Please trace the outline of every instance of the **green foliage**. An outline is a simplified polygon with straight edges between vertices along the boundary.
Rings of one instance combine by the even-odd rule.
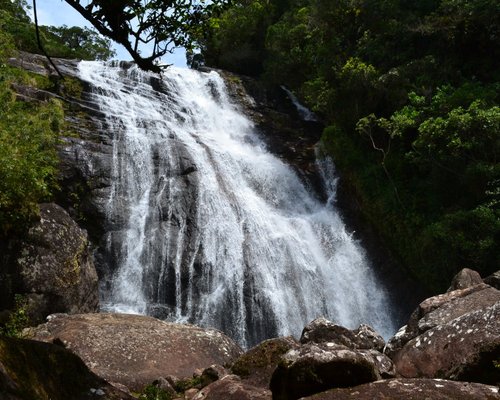
[[[151,384],[146,386],[143,391],[139,396],[139,400],[171,400],[173,399],[172,395],[155,385]]]
[[[192,377],[194,378],[189,378],[181,380],[176,383],[174,388],[177,392],[181,393],[186,391],[187,390],[192,388],[199,387],[203,382],[201,377]]]
[[[3,28],[0,32],[0,182],[0,238],[24,230],[38,214],[38,202],[50,200],[51,194],[56,187],[58,160],[56,149],[59,134],[64,123],[62,103],[56,99],[43,103],[17,101],[16,95],[12,89],[13,85],[41,87],[45,88],[51,84],[47,78],[31,75],[24,71],[10,67],[6,63],[6,57],[14,55],[16,48],[23,40],[14,37],[12,32],[24,32],[21,28],[29,27],[30,23],[23,8],[24,2],[4,0],[0,4],[0,24]]]
[[[40,31],[41,39],[46,51],[53,57],[70,58],[89,60],[107,60],[113,57],[115,53],[111,48],[111,41],[102,37],[94,30],[87,28],[61,26],[63,27],[44,26],[40,26]],[[1,36],[8,35],[12,43],[10,47],[33,53],[40,53],[36,38],[35,27],[25,11],[28,7],[26,1],[22,0],[0,0],[0,24],[3,33],[0,35],[0,43],[2,43]],[[1,49],[5,48],[2,44]]]
[[[24,297],[20,295],[15,295],[15,306],[13,310],[10,314],[8,320],[3,327],[0,327],[0,335],[5,335],[3,336],[22,338],[22,330],[29,326],[30,322],[27,311],[28,306],[27,301]]]

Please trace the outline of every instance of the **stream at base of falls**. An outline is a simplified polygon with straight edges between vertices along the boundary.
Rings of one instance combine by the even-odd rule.
[[[102,309],[107,311],[148,314],[172,321],[187,322],[220,329],[246,348],[270,337],[290,335],[299,336],[304,326],[320,315],[349,328],[355,328],[361,323],[369,324],[387,338],[395,332],[395,325],[388,293],[373,272],[365,251],[345,226],[334,203],[336,177],[331,159],[323,158],[317,161],[330,201],[324,202],[308,190],[294,170],[267,150],[251,122],[229,98],[223,79],[215,72],[205,73],[171,66],[161,78],[136,68],[95,62],[80,62],[79,77],[91,84],[91,100],[105,116],[103,123],[112,136],[112,186],[106,206],[106,250],[111,279],[102,286]]]

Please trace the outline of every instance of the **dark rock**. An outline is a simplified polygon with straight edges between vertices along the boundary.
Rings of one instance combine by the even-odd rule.
[[[464,268],[456,274],[451,283],[451,287],[446,291],[449,292],[460,289],[464,289],[484,282],[478,272],[467,268]]]
[[[79,357],[67,350],[51,344],[34,341],[9,338],[0,336],[0,399],[5,400],[24,400],[28,399],[47,400],[88,400],[92,399],[113,400],[132,400],[133,397],[117,389],[90,371]]]
[[[160,389],[172,397],[177,394],[174,388],[168,380],[162,377],[160,377],[152,383],[152,384]]]
[[[231,371],[242,378],[248,383],[255,386],[268,388],[272,375],[282,356],[292,349],[298,349],[299,345],[293,337],[285,337],[266,340],[249,350],[237,359],[231,367]]]
[[[34,339],[51,342],[58,338],[68,348],[80,356],[93,372],[110,381],[120,383],[133,390],[140,390],[160,376],[167,377],[171,375],[183,379],[192,377],[195,369],[203,369],[215,364],[225,364],[234,361],[243,351],[229,338],[217,330],[200,328],[195,326],[169,323],[145,316],[116,314],[85,314],[83,315],[55,315],[47,323],[36,328],[34,332]]]
[[[291,350],[284,356],[273,374],[270,386],[275,400],[287,400],[296,399],[336,387],[349,387],[381,379],[383,374],[388,377],[394,375],[391,361],[385,356],[374,350],[352,350],[344,346],[333,343],[314,344],[310,343],[302,346],[297,350]]]
[[[306,326],[303,331],[300,340],[303,344],[312,342],[316,343],[331,342],[345,346],[351,349],[374,349],[382,352],[385,345],[384,339],[374,330],[370,326],[362,324],[355,330],[351,330],[333,323],[324,318],[317,318]]]
[[[90,251],[86,232],[79,227],[62,208],[55,204],[41,204],[40,209],[40,221],[31,227],[22,245],[17,262],[22,283],[24,293],[28,303],[28,309],[31,321],[35,323],[42,322],[48,314],[62,312],[71,313],[98,312],[98,287],[97,276]]]
[[[228,375],[202,389],[194,396],[193,400],[271,400],[271,393],[268,389],[253,386],[246,381],[242,381],[237,375]]]
[[[330,391],[303,398],[309,400],[400,400],[402,399],[409,400],[500,400],[499,388],[497,387],[474,383],[458,382],[434,379],[392,379],[390,380],[379,381],[350,388],[328,390]]]
[[[500,270],[496,272],[489,276],[484,279],[484,283],[496,288],[496,289],[500,290]]]
[[[211,383],[223,378],[224,376],[229,375],[229,373],[225,368],[220,365],[215,364],[205,369],[201,372],[200,378],[202,387],[204,387],[210,384]]]

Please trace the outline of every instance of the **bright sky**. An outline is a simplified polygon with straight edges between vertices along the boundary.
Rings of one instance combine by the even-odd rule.
[[[59,26],[63,25],[72,26],[91,26],[91,24],[87,21],[75,10],[63,0],[37,0],[37,11],[39,23],[41,25],[46,25]],[[175,53],[164,58],[163,61],[167,63],[182,67],[186,67],[185,53],[183,49],[178,49]],[[120,45],[113,43],[113,47],[117,53],[116,58],[120,60],[131,60],[131,58],[127,51]],[[27,2],[32,5],[31,1]]]

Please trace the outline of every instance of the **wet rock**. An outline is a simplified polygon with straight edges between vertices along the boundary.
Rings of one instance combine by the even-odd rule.
[[[300,340],[302,344],[312,342],[316,343],[331,342],[345,346],[351,349],[374,349],[379,351],[383,350],[385,343],[384,339],[370,326],[362,324],[355,330],[350,330],[344,327],[337,325],[330,321],[324,318],[317,318],[306,326],[303,331]]]
[[[17,261],[22,284],[22,290],[28,303],[28,310],[31,321],[35,323],[42,322],[46,316],[52,313],[81,313],[98,311],[98,279],[91,255],[87,233],[79,227],[62,208],[55,204],[41,204],[40,209],[40,221],[31,227],[22,245]]]
[[[34,341],[9,338],[0,336],[0,399],[5,400],[35,399],[40,400],[88,400],[92,399],[113,400],[132,400],[133,397],[119,390],[91,372],[79,357],[67,350],[56,345]]]
[[[272,396],[270,390],[260,387],[253,386],[236,375],[228,375],[204,388],[197,393],[193,400],[271,400]]]
[[[34,339],[49,342],[58,341],[81,357],[93,372],[107,380],[120,383],[133,390],[139,390],[161,376],[167,378],[169,374],[182,379],[191,378],[196,369],[204,369],[214,364],[228,364],[242,354],[242,350],[229,338],[217,330],[200,328],[195,326],[169,323],[145,316],[117,314],[86,314],[82,315],[54,315],[48,322],[35,328]]]
[[[231,367],[231,371],[242,378],[249,384],[260,387],[268,388],[272,375],[282,356],[292,349],[298,349],[299,345],[293,337],[285,337],[266,340],[249,350],[237,359]]]
[[[464,268],[456,274],[451,283],[451,287],[446,291],[449,292],[460,289],[464,289],[484,282],[478,272],[467,268]]]
[[[383,374],[388,377],[394,375],[391,361],[385,356],[374,350],[352,350],[344,346],[329,342],[318,344],[311,343],[303,345],[297,350],[291,350],[284,356],[273,374],[270,386],[275,400],[287,400],[296,399],[336,387],[349,387],[381,379]]]
[[[476,383],[458,382],[435,379],[393,379],[389,380],[379,381],[350,388],[329,390],[323,393],[303,398],[309,400],[400,400],[402,399],[411,400],[496,400],[500,399],[499,388]]]

